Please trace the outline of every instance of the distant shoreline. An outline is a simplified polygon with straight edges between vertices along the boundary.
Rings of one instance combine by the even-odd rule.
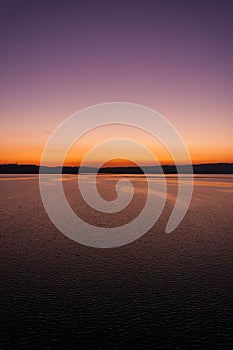
[[[204,164],[193,164],[193,174],[233,174],[233,163],[208,163]],[[38,174],[39,172],[40,166],[36,165],[26,164],[0,164],[0,174]],[[108,167],[99,169],[98,173],[109,174],[142,174],[143,172],[140,167]],[[63,174],[68,174],[87,173],[96,173],[97,168],[93,167],[82,167],[82,168],[74,166],[64,166],[62,169]],[[42,172],[46,174],[55,174],[60,172],[61,167],[46,167],[42,166]],[[176,166],[172,165],[162,165],[163,172],[166,174],[177,174]],[[159,174],[159,166],[145,166],[144,169],[147,174]],[[180,173],[185,174],[190,173],[187,165],[180,165]]]

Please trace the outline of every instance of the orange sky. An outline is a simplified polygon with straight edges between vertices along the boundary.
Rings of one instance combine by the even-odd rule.
[[[115,101],[122,101],[144,105],[158,112],[171,122],[182,136],[189,150],[193,163],[222,162],[233,162],[233,87],[232,12],[225,3],[215,7],[209,4],[190,2],[187,7],[172,0],[167,7],[163,2],[151,1],[145,7],[143,2],[132,5],[125,2],[123,8],[116,2],[108,2],[109,6],[102,7],[96,0],[90,7],[87,3],[82,9],[79,2],[66,2],[60,7],[46,1],[44,8],[39,1],[29,1],[26,10],[17,2],[5,1],[1,9],[0,33],[1,37],[0,94],[1,98],[0,109],[0,163],[24,163],[39,164],[42,152],[48,138],[56,127],[69,116],[84,108],[97,104]],[[84,137],[68,154],[65,164],[78,165],[87,150],[105,136],[119,136],[123,131],[117,127]],[[144,136],[138,133],[137,137],[151,149],[162,163],[170,163],[171,159],[166,150],[148,135]],[[128,130],[127,136],[135,136],[135,131]],[[139,159],[146,164],[150,164],[150,159]],[[95,165],[96,159],[92,159],[89,165]],[[50,164],[56,165],[55,157]]]
[[[172,159],[169,153],[163,145],[151,135],[137,128],[126,126],[109,126],[101,127],[86,134],[71,147],[68,153],[64,165],[79,165],[86,153],[97,144],[102,143],[106,138],[130,138],[142,144],[150,149],[162,164],[172,164]],[[2,152],[1,154],[0,163],[20,163],[39,164],[42,151],[47,139],[50,135],[49,131],[45,132],[41,134],[37,131],[32,132],[26,131],[24,132],[13,132],[2,136],[0,143]],[[212,139],[205,137],[200,133],[199,137],[195,138],[189,130],[188,134],[191,135],[185,140],[190,153],[191,157],[193,163],[220,162],[232,162],[232,148],[224,134]],[[153,159],[137,154],[132,151],[132,157],[145,165],[153,165]],[[102,154],[98,153],[98,160],[111,160],[111,149],[104,147]],[[124,160],[114,160],[107,165],[117,166],[122,165],[128,166],[128,162]],[[96,160],[93,156],[87,165],[95,166]],[[55,157],[48,165],[56,165],[57,161]],[[178,161],[182,164],[182,158]]]

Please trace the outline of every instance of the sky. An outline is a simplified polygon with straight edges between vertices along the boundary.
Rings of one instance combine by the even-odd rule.
[[[233,162],[233,64],[233,2],[229,0],[175,1],[170,0],[116,1],[59,1],[24,1],[0,1],[0,116],[1,120],[0,143],[1,150],[0,163],[28,163],[39,164],[42,152],[48,138],[56,127],[68,117],[83,108],[104,102],[119,101],[131,102],[147,106],[157,111],[169,120],[180,133],[188,147],[193,163],[222,162]],[[67,156],[65,164],[78,165],[89,148],[105,135],[117,136],[121,130],[113,127],[98,134],[99,130],[92,132],[74,145]],[[155,141],[146,135],[138,137],[143,139],[155,153],[162,163],[172,163],[170,155]],[[89,165],[96,164],[94,158]],[[56,158],[50,163],[56,165]],[[128,136],[135,132],[129,130]]]

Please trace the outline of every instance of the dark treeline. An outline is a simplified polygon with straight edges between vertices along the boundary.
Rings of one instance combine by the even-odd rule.
[[[213,163],[211,164],[197,164],[193,165],[193,170],[194,174],[233,174],[233,163]],[[40,167],[36,165],[26,164],[0,164],[0,174],[39,174]],[[142,174],[143,172],[140,167],[108,167],[99,169],[99,173],[128,174]],[[87,167],[85,168],[66,166],[65,165],[61,171],[65,174],[88,173],[96,172],[96,168]],[[42,172],[46,174],[55,174],[60,171],[60,167],[41,167]],[[165,174],[176,174],[177,172],[176,167],[171,165],[163,165],[162,167]],[[159,167],[155,166],[146,166],[144,168],[146,173],[151,174],[159,174]],[[189,173],[187,165],[183,165],[179,167],[181,168],[181,173]]]

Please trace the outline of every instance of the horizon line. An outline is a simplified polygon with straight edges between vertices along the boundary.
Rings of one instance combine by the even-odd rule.
[[[233,161],[231,162],[210,162],[198,163],[194,163],[186,164],[188,163],[172,164],[165,163],[163,164],[147,165],[143,164],[139,165],[121,165],[105,166],[100,167],[102,168],[135,168],[143,166],[144,167],[149,167],[168,166],[186,166],[190,165],[194,166],[201,165],[218,165],[222,164],[227,165],[233,165]],[[42,165],[34,163],[0,163],[0,166],[27,166],[46,167],[51,168],[60,167],[62,166],[57,165]],[[88,166],[72,165],[64,165],[63,163],[62,167],[79,168],[94,168],[99,169],[99,167],[93,165]]]

